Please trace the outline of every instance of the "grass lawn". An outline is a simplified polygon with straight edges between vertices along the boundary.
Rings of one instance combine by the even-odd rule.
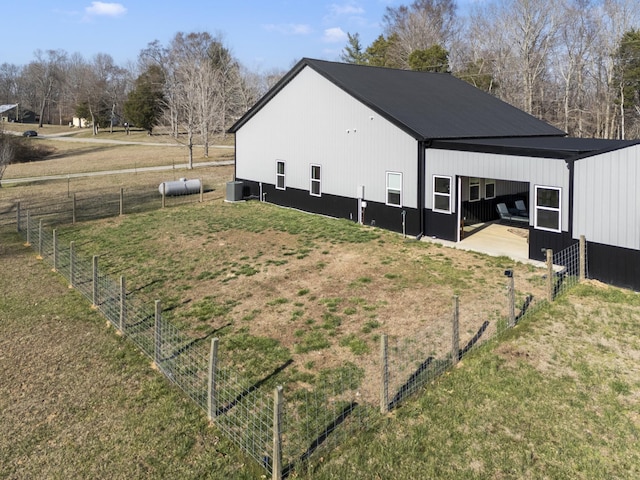
[[[375,359],[380,333],[387,333],[397,344],[418,338],[428,355],[443,355],[450,343],[448,333],[452,295],[460,296],[462,345],[486,319],[494,323],[506,310],[504,268],[514,268],[519,303],[529,294],[537,298],[544,296],[543,271],[513,261],[406,240],[392,233],[257,203],[225,204],[220,192],[231,170],[216,170],[217,193],[200,203],[60,228],[62,241],[75,240],[81,253],[100,256],[100,264],[111,276],[126,275],[128,288],[152,299],[160,298],[170,321],[197,336],[215,330],[228,361],[244,375],[257,380],[285,361],[293,360],[277,379],[289,390],[325,381],[346,365],[357,365],[366,380],[360,385],[362,401],[375,403]],[[332,450],[313,457],[308,471],[295,473],[300,478],[632,478],[640,476],[640,295],[590,282],[529,317],[499,340],[467,356],[457,368],[436,380],[387,416],[373,415],[366,428]],[[61,277],[45,268],[13,233],[1,232],[0,249],[4,281],[0,307],[0,408],[4,415],[0,428],[0,478],[258,478],[264,473],[207,423],[202,412],[152,369],[127,341],[117,336],[75,291],[69,291]],[[38,185],[0,189],[0,203],[30,194]],[[39,194],[66,195],[67,184],[49,183]],[[64,171],[66,153],[41,165]],[[111,178],[107,182],[124,185],[141,179]],[[108,152],[94,160],[108,167]]]
[[[4,278],[0,302],[0,408],[2,415],[0,426],[0,478],[13,479],[40,478],[127,478],[192,478],[259,478],[261,473],[253,461],[243,457],[219,432],[209,426],[201,410],[150,367],[148,359],[139,354],[131,344],[114,334],[78,294],[68,289],[65,282],[36,259],[31,250],[23,247],[14,234],[1,233],[0,238],[0,258]]]

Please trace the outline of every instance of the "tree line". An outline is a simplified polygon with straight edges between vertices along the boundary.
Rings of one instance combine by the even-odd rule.
[[[467,16],[459,16],[455,0],[416,0],[409,4],[387,8],[381,22],[381,33],[370,45],[362,46],[358,32],[350,34],[340,57],[343,62],[452,74],[531,114],[550,122],[573,136],[608,138],[640,138],[640,31],[637,27],[640,14],[636,0],[495,0],[473,3]],[[21,113],[30,111],[39,123],[64,124],[74,116],[87,119],[97,135],[99,128],[112,129],[115,124],[132,124],[151,133],[156,125],[166,125],[177,140],[185,143],[191,152],[195,143],[204,145],[206,156],[210,138],[225,131],[241,115],[245,112],[284,74],[283,70],[264,73],[250,71],[233,56],[223,37],[205,32],[178,32],[166,46],[155,40],[139,53],[137,60],[124,67],[116,65],[109,54],[99,54],[88,60],[79,55],[58,50],[36,51],[33,60],[25,66],[0,64],[0,103],[19,103]]]
[[[573,136],[608,138],[640,138],[640,32],[638,28],[640,15],[637,0],[562,0],[555,2],[544,0],[496,0],[472,3],[468,17],[458,17],[455,0],[415,0],[412,4],[387,8],[382,20],[383,32],[369,46],[362,46],[358,32],[350,35],[340,58],[345,62],[405,69],[451,73],[519,108],[551,123]]]

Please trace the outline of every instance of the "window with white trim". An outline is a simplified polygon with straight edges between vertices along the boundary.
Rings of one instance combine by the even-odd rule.
[[[480,179],[472,177],[473,178],[469,178],[469,201],[471,202],[480,201]]]
[[[278,160],[276,163],[276,189],[285,190],[285,162]]]
[[[561,189],[556,187],[535,186],[535,219],[534,224],[537,229],[559,232],[561,231]]]
[[[310,194],[314,196],[321,196],[321,165],[311,165],[310,180]]]
[[[451,213],[451,177],[439,176],[433,175],[433,211],[445,213]]]
[[[485,199],[494,199],[496,196],[495,180],[491,179],[486,179],[485,182]]]
[[[402,207],[402,173],[396,172],[386,172],[386,205],[393,206]]]

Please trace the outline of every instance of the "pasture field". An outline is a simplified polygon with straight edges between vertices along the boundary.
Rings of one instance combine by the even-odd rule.
[[[231,204],[223,202],[224,183],[232,177],[233,167],[209,167],[195,172],[205,174],[212,189],[205,202],[63,227],[60,237],[75,241],[86,255],[100,255],[101,266],[113,276],[125,275],[129,289],[161,302],[170,321],[198,337],[214,332],[234,355],[227,360],[248,377],[258,379],[285,360],[294,361],[278,380],[290,387],[320,381],[320,372],[352,361],[372,379],[379,336],[383,333],[397,339],[420,336],[436,354],[447,348],[452,295],[460,297],[462,342],[473,336],[484,320],[496,320],[506,311],[504,268],[514,268],[518,303],[527,295],[543,297],[543,272],[529,265],[406,239],[392,233],[254,202]],[[391,414],[373,419],[368,429],[311,465],[307,478],[629,478],[639,475],[640,455],[640,299],[637,294],[589,282],[519,324],[501,340],[466,357],[458,368],[437,380]],[[0,253],[5,281],[0,309],[0,406],[4,413],[0,438],[0,456],[5,457],[0,476],[23,478],[39,471],[41,478],[81,477],[112,478],[259,478],[262,473],[236,451],[179,392],[153,371],[133,347],[104,327],[104,322],[55,274],[46,270],[12,232],[3,232]],[[28,167],[46,171],[123,168],[139,151],[119,145],[92,152],[72,152],[83,144],[59,143],[57,157]],[[133,188],[156,184],[163,173],[74,179],[73,187],[88,190],[117,185]],[[67,195],[67,181],[0,188],[0,203],[31,195]],[[147,153],[150,164],[179,147],[134,146]],[[363,400],[375,402],[375,385],[362,385]],[[33,176],[26,172],[16,173],[12,165],[6,175]]]

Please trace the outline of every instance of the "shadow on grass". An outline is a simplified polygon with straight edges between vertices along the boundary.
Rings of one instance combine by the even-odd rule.
[[[272,378],[276,376],[283,371],[289,366],[293,363],[293,359],[289,359],[280,366],[276,368],[273,372],[249,387],[244,390],[225,406],[216,409],[215,415],[218,416],[224,414],[228,412],[241,402],[243,398],[259,388]]]
[[[342,409],[335,419],[328,423],[319,436],[314,439],[304,453],[299,457],[298,462],[306,462],[309,458],[321,445],[327,441],[331,434],[351,415],[358,405],[358,402],[351,402]],[[287,478],[294,471],[295,463],[291,463],[283,467],[282,474],[282,478]],[[271,459],[267,458],[266,460],[270,463]]]
[[[522,307],[520,313],[516,315],[515,320],[516,325],[527,313],[528,312],[530,307],[533,300],[533,295],[528,294],[525,299]]]
[[[472,339],[459,351],[458,356],[458,360],[461,360],[463,356],[471,350],[478,342],[487,329],[490,323],[489,321],[484,321],[483,323]]]
[[[429,357],[424,361],[422,362],[405,383],[400,388],[394,397],[388,405],[388,409],[391,410],[395,409],[403,400],[411,395],[418,387],[426,382],[430,376],[430,368],[435,361],[435,357]]]
[[[418,366],[408,379],[399,389],[395,396],[388,404],[388,409],[393,410],[405,399],[414,393],[417,389],[428,381],[440,375],[452,366],[450,359],[438,360],[430,356]],[[485,321],[473,337],[463,348],[458,351],[458,361],[477,344],[486,331],[490,323],[489,321]]]
[[[166,361],[175,359],[180,355],[186,352],[196,345],[203,341],[208,339],[212,336],[218,333],[222,330],[232,325],[232,323],[230,322],[220,327],[215,329],[214,329],[205,335],[194,339],[189,342],[173,352],[170,356],[160,359],[160,361]]]

